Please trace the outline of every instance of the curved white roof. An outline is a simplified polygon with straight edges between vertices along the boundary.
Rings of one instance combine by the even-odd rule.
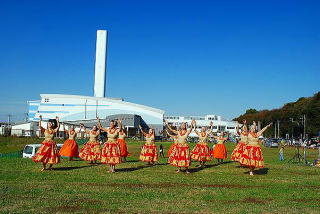
[[[86,96],[74,95],[56,94],[40,94],[41,98],[45,97],[46,98],[51,98],[49,97],[56,98],[66,98],[81,99],[106,101],[113,103],[117,103],[124,104],[130,106],[136,107],[151,111],[162,114],[164,114],[164,111],[159,109],[154,108],[138,104],[127,102],[121,100],[108,98],[103,97],[103,98],[98,97]]]

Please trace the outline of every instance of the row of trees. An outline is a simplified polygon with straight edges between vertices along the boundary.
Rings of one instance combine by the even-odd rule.
[[[264,110],[258,111],[254,109],[248,109],[245,114],[241,115],[233,120],[241,121],[245,118],[250,124],[253,121],[261,121],[261,126],[267,125],[268,123],[272,122],[276,123],[278,119],[280,122],[280,136],[284,137],[288,134],[292,135],[293,130],[293,137],[299,137],[303,132],[303,123],[302,118],[304,114],[306,117],[306,134],[309,136],[318,136],[320,131],[320,91],[311,97],[303,97],[294,102],[286,104],[281,108],[277,109],[269,110]],[[270,136],[270,137],[274,135],[274,129],[271,128],[266,131],[266,136]]]

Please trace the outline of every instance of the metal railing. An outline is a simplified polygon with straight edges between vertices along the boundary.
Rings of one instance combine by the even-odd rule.
[[[13,152],[7,153],[0,153],[0,158],[13,158],[22,157],[23,150],[22,152],[22,150],[20,151]]]

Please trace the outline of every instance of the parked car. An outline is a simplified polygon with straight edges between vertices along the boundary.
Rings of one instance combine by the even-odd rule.
[[[23,150],[22,157],[25,158],[31,158],[35,155],[37,151],[41,146],[43,144],[28,144],[28,146],[27,144]],[[63,144],[57,144],[58,151],[59,150],[60,150]]]
[[[275,148],[279,147],[279,139],[268,139],[264,142],[266,143],[264,144],[266,147]]]

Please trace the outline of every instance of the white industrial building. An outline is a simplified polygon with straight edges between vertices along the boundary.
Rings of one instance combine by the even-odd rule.
[[[34,101],[29,103],[29,121],[38,121],[41,114],[44,120],[55,118],[57,115],[62,122],[67,121],[69,122],[82,120],[82,121],[95,119],[98,117],[104,119],[112,115],[139,115],[147,125],[157,129],[158,133],[162,130],[163,124],[163,117],[164,111],[146,106],[132,103],[121,100],[107,98],[83,96],[55,94],[41,94],[41,99],[38,103]]]
[[[213,122],[213,132],[228,132],[234,135],[236,134],[236,122],[232,121],[228,121],[217,115],[207,115],[203,116],[167,116],[163,117],[168,121],[168,123],[174,126],[179,127],[183,122],[187,123],[190,125],[192,120],[196,120],[197,130],[198,130],[202,127],[209,127],[211,122]],[[194,132],[193,134],[192,132],[191,136],[195,136]]]
[[[15,124],[11,126],[11,135],[14,136],[32,136],[36,135],[37,125],[37,123],[32,121],[33,122],[21,123]]]
[[[72,121],[91,121],[97,117],[105,119],[113,115],[139,115],[142,119],[142,125],[143,125],[155,128],[157,134],[161,133],[163,126],[163,119],[164,111],[159,109],[133,103],[126,102],[122,99],[109,98],[105,97],[106,73],[106,63],[107,41],[107,31],[103,30],[98,30],[97,33],[95,70],[94,96],[83,96],[59,94],[40,94],[41,99],[37,101],[29,101],[29,121],[38,121],[41,114],[44,120],[52,119],[58,116],[62,122],[67,121],[72,123]],[[137,129],[139,124],[135,124]]]

